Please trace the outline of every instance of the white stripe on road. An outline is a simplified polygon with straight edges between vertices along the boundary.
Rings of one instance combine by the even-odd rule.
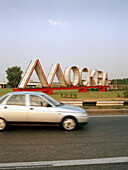
[[[128,162],[128,157],[114,157],[112,158],[105,158],[93,159],[89,159],[73,160],[67,160],[53,161],[49,161],[33,162],[25,162],[9,163],[1,163],[0,165],[0,169],[9,169],[16,168],[14,169],[23,168],[37,168],[42,167],[40,168],[47,167],[54,167],[69,166],[88,165],[105,164],[111,164],[120,163],[124,163]]]

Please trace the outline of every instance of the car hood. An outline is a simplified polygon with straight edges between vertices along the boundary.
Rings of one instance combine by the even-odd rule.
[[[67,104],[64,104],[59,106],[58,105],[57,110],[60,111],[68,112],[79,113],[83,113],[87,112],[83,109],[79,107]]]

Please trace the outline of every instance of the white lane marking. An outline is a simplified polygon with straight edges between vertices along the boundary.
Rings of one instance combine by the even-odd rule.
[[[34,168],[39,167],[37,168],[42,167],[40,168],[47,167],[55,167],[68,166],[89,165],[106,164],[124,163],[128,162],[128,157],[115,157],[111,158],[105,158],[93,159],[89,159],[73,160],[67,160],[53,161],[49,161],[33,162],[25,162],[9,163],[0,163],[0,169],[9,169],[16,168],[14,169],[23,168]]]
[[[91,117],[89,114],[89,117],[96,118],[100,118],[104,117],[102,118],[106,117],[104,118],[109,117],[107,118],[112,117],[128,117],[128,115],[93,115],[95,116],[91,115]]]

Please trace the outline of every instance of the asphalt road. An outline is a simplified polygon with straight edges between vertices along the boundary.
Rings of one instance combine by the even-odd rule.
[[[128,117],[117,117],[91,117],[88,124],[83,127],[71,132],[64,131],[59,127],[10,127],[6,132],[0,132],[0,163],[26,162],[48,161],[65,160],[75,160],[86,159],[103,158],[124,157],[128,157]],[[96,169],[128,169],[128,163],[118,163],[114,164],[90,165],[81,166],[61,167],[61,169]],[[42,169],[60,169],[60,167],[48,167]]]

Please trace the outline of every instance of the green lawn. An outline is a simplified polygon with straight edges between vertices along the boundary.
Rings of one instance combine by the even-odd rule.
[[[128,101],[128,98],[124,98],[123,92],[125,91],[109,91],[103,92],[93,91],[89,91],[86,93],[82,92],[78,92],[78,90],[60,90],[58,91],[53,91],[53,93],[52,97],[56,99],[61,101],[62,100],[75,100],[90,101],[107,100],[117,100]],[[0,89],[0,96],[1,96],[9,92],[11,92],[14,90],[10,88],[5,88],[7,89]]]
[[[124,98],[123,93],[125,91],[108,91],[104,92],[92,91],[88,91],[87,93],[81,92],[76,91],[78,90],[70,90],[64,91],[64,90],[62,91],[54,91],[52,97],[53,97],[58,100],[78,100],[91,101],[106,100],[128,100],[127,98]]]
[[[128,106],[82,106],[83,109],[128,109]]]
[[[0,97],[9,92],[12,92],[14,90],[10,88],[6,88],[4,89],[0,89]]]

